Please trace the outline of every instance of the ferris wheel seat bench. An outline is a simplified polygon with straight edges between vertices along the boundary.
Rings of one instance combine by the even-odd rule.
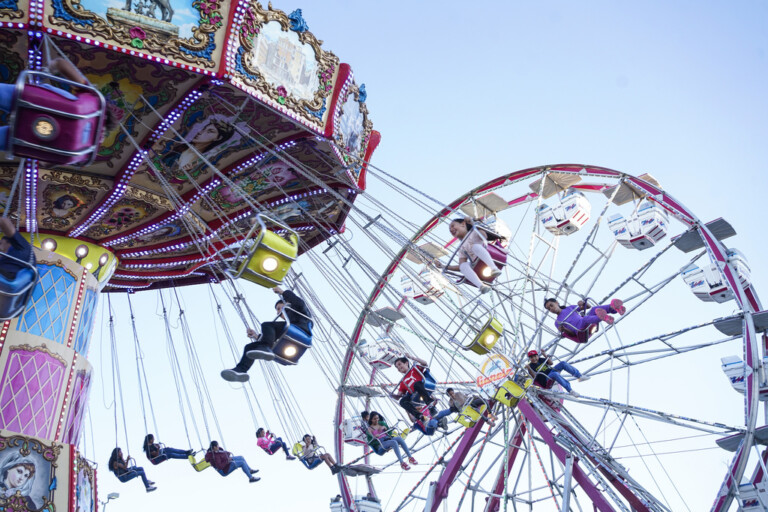
[[[591,210],[591,204],[584,194],[578,191],[573,190],[569,190],[562,198],[559,202],[551,206],[544,203],[540,206],[538,212],[539,218],[546,229],[555,235],[563,235],[568,236],[578,231],[589,221]]]
[[[7,320],[19,316],[23,311],[34,289],[37,279],[37,272],[29,268],[25,268],[17,272],[15,279],[8,279],[7,277],[0,275],[0,320]]]
[[[355,445],[365,446],[367,443],[366,435],[361,424],[363,420],[360,416],[355,416],[353,417],[344,419],[342,426],[343,438],[345,443]]]
[[[59,165],[88,165],[95,159],[101,140],[106,103],[100,92],[92,86],[83,85],[41,72],[27,70],[22,72],[16,82],[16,91],[11,113],[10,153],[19,157],[37,159]],[[56,87],[31,83],[27,81],[34,78],[53,81],[75,87],[81,92],[75,95]]]
[[[296,365],[307,349],[311,348],[312,344],[312,322],[308,322],[309,333],[293,325],[289,325],[284,332],[273,348],[275,359],[279,364],[288,366],[292,365]]]
[[[501,384],[495,393],[494,400],[503,404],[513,409],[525,395],[528,388],[533,384],[533,379],[527,378],[524,382],[523,386],[521,386],[512,380],[508,380]]]
[[[642,250],[655,246],[657,242],[666,236],[669,223],[667,212],[661,206],[656,203],[647,200],[642,202],[636,213],[626,219],[620,214],[611,215],[608,219],[608,227],[613,233],[618,243],[627,248]]]
[[[730,381],[733,389],[744,395],[746,388],[745,378],[746,374],[746,368],[744,363],[738,356],[726,356],[721,358],[721,367],[726,376]],[[764,385],[760,385],[758,397],[760,401],[768,401],[768,384]],[[763,365],[768,367],[768,358],[763,358]]]
[[[696,297],[705,302],[713,302],[722,303],[732,300],[734,296],[722,274],[717,263],[713,263],[700,267],[695,262],[681,268],[680,275]],[[743,254],[735,249],[728,249],[726,253],[727,257],[727,262],[735,268],[741,285],[745,288],[751,285],[751,271]]]
[[[465,405],[459,414],[456,421],[463,426],[468,428],[472,427],[481,419],[483,414],[486,411],[487,407],[485,404],[476,409],[469,405]]]

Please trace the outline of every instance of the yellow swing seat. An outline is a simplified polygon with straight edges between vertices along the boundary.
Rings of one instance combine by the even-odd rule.
[[[499,402],[511,408],[516,407],[520,400],[525,396],[527,390],[531,385],[534,379],[526,378],[522,386],[521,386],[512,380],[508,380],[501,384],[497,390],[494,399]]]
[[[236,254],[230,272],[237,278],[242,278],[268,288],[280,285],[298,255],[299,244],[298,246],[299,235],[288,226],[258,213],[255,218],[256,221],[245,239],[251,242],[242,244]],[[283,236],[267,229],[265,220],[285,231],[285,235]]]
[[[502,335],[504,329],[502,323],[492,315],[485,324],[480,328],[476,337],[467,345],[463,346],[464,350],[469,350],[479,355],[484,355],[490,352]]]
[[[457,422],[463,426],[469,428],[474,426],[481,418],[487,407],[486,405],[482,405],[479,410],[474,408],[470,405],[466,405],[459,414],[457,418]]]
[[[197,461],[194,454],[187,457],[190,463],[197,472],[201,472],[211,466],[209,462],[204,458],[199,461]]]

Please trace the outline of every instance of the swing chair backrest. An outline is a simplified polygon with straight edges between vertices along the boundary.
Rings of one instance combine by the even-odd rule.
[[[309,321],[307,324],[308,333],[301,329],[290,323],[286,315],[284,315],[286,326],[282,334],[273,347],[273,351],[275,355],[275,361],[280,364],[285,366],[296,365],[307,349],[311,348],[312,344],[312,332],[313,322]]]
[[[583,330],[577,331],[575,333],[567,329],[561,328],[561,336],[577,343],[586,343],[593,334],[599,330],[599,324],[590,324],[588,328]]]
[[[464,406],[458,416],[456,421],[463,426],[468,428],[474,426],[480,419],[487,408],[486,404],[481,405],[478,410],[471,406],[471,402],[472,398],[471,397]]]
[[[165,448],[164,444],[160,443],[155,443],[159,446],[159,451],[157,456],[152,458],[148,454],[148,459],[152,465],[157,465],[169,459],[168,458],[165,454],[162,454],[162,448]]]
[[[197,461],[194,454],[188,456],[188,459],[193,468],[198,472],[200,472],[212,466],[208,461],[206,461],[204,457],[199,461]]]
[[[0,275],[0,321],[9,320],[18,316],[22,313],[38,281],[38,272],[36,266],[30,262],[21,260],[7,254],[2,255],[26,267],[19,271],[12,280]]]
[[[59,165],[73,165],[84,166],[92,164],[96,157],[101,141],[105,118],[106,102],[99,90],[90,85],[84,85],[39,71],[24,70],[17,79],[9,124],[9,156],[37,159]],[[58,88],[42,85],[43,80],[65,85],[79,92],[76,96]]]
[[[228,271],[235,278],[242,278],[268,288],[280,285],[298,255],[298,234],[288,226],[276,220],[258,213],[255,217],[255,222],[245,239],[244,243],[240,246]],[[267,229],[265,219],[287,233],[285,237]]]

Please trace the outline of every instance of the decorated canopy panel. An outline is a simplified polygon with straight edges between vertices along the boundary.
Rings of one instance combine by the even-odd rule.
[[[107,101],[107,109],[121,124],[106,134],[94,162],[86,167],[56,166],[29,159],[21,169],[27,178],[10,206],[28,231],[74,238],[110,248],[120,263],[106,289],[135,289],[204,282],[216,276],[215,265],[225,247],[239,244],[249,231],[256,213],[265,213],[297,230],[301,238],[300,253],[341,231],[355,195],[365,188],[365,165],[380,139],[367,116],[365,85],[356,85],[350,70],[311,33],[299,9],[289,14],[251,2],[154,0],[130,0],[118,7],[88,0],[52,0],[45,2],[2,2],[0,76],[5,83],[13,83],[23,69],[44,69],[52,57],[63,54],[96,86]],[[0,201],[5,208],[20,164],[12,161],[0,165]],[[0,122],[9,123],[8,116],[0,112]]]

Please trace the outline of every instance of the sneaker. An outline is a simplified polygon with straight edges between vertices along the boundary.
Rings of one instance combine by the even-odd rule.
[[[249,478],[249,483],[258,482],[260,479],[260,477],[253,477],[253,476]]]
[[[158,489],[157,488],[157,487],[153,485],[149,485],[151,486],[146,487],[146,491],[147,493],[152,492]]]
[[[600,320],[605,322],[609,324],[613,324],[614,322],[614,318],[610,315],[603,309],[596,309],[595,312],[596,315]]]
[[[621,315],[625,314],[627,308],[623,305],[623,301],[619,299],[613,299],[610,303],[611,308],[612,308],[617,311],[618,314]]]
[[[491,291],[492,288],[488,285],[484,284],[480,287],[480,292],[481,294],[485,294]]]
[[[410,466],[407,463],[403,462],[402,461],[401,466],[402,469],[407,471],[410,470]]]
[[[341,467],[337,464],[336,464],[331,467],[331,471],[333,475],[335,475],[341,471]]]
[[[447,431],[448,429],[448,421],[446,417],[444,417],[439,420],[438,419],[438,424],[439,428],[440,428]]]
[[[189,456],[194,455],[195,451],[196,450],[190,449],[189,448],[186,452],[186,455]]]
[[[287,460],[291,461],[296,459],[296,457],[291,455],[287,455],[286,457],[286,461]]]
[[[579,382],[583,382],[589,380],[591,377],[587,375],[581,375],[578,379]]]
[[[156,482],[148,480],[148,485],[153,486],[157,483]]]
[[[259,359],[269,361],[275,360],[275,355],[273,351],[269,347],[265,346],[258,346],[254,349],[246,352],[246,356],[251,359]]]
[[[241,372],[235,369],[226,369],[221,372],[221,377],[225,380],[231,382],[246,382],[249,380],[249,376],[246,372]]]
[[[414,457],[409,457],[409,459],[408,460],[411,465],[418,465],[418,463]]]
[[[253,469],[249,472],[252,474],[258,473],[259,471],[259,469]]]
[[[493,278],[495,278],[502,274],[502,270],[497,268],[495,268],[495,269],[491,271],[490,277]]]
[[[581,395],[573,390],[571,390],[567,393],[575,398],[581,397],[579,396]]]

